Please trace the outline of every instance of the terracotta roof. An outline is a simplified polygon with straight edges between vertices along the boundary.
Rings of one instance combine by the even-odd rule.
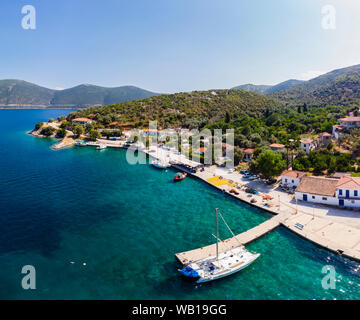
[[[243,151],[247,154],[253,154],[254,153],[254,149],[246,149]]]
[[[313,143],[313,140],[311,139],[301,139],[301,143],[305,144],[309,144]]]
[[[360,117],[356,117],[351,116],[344,118],[340,118],[339,121],[346,122],[360,122]]]
[[[86,118],[76,118],[71,121],[86,122],[90,122],[93,120]]]
[[[342,177],[338,182],[337,187],[340,187],[346,189],[360,189],[360,178],[358,177]]]
[[[224,148],[231,149],[229,150],[234,149],[234,145],[228,144],[226,143],[222,143],[222,147]]]
[[[324,133],[320,133],[320,136],[330,136],[332,135],[327,132],[322,132]]]
[[[334,127],[340,131],[342,131],[346,129],[347,128],[341,125],[335,125],[332,127]]]
[[[282,176],[285,176],[295,178],[301,178],[307,174],[304,172],[292,170],[287,170],[282,173]]]
[[[332,177],[330,178],[335,178],[339,179],[345,176],[350,176],[350,173],[340,172],[336,172],[330,176]]]
[[[326,196],[334,196],[335,194],[336,188],[339,181],[338,179],[334,179],[319,177],[310,176],[307,176],[303,177],[300,183],[296,189],[296,192],[300,192],[305,193]]]
[[[268,146],[271,148],[285,148],[285,145],[281,144],[277,144],[275,143]]]
[[[197,150],[200,152],[204,152],[202,153],[206,152],[207,149],[203,147],[201,147]]]

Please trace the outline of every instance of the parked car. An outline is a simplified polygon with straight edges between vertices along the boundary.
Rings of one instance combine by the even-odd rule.
[[[242,170],[241,173],[245,175],[249,174],[250,173],[246,170]]]
[[[269,185],[273,184],[277,182],[277,179],[273,178],[271,178],[267,180],[266,183],[268,185]]]

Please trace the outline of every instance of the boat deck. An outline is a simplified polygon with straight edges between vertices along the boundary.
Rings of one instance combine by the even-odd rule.
[[[219,242],[219,254],[233,248],[239,247],[241,244],[245,245],[263,236],[269,232],[280,226],[281,222],[286,220],[291,214],[281,213],[255,227],[236,236],[223,241]],[[184,265],[204,259],[211,256],[214,256],[216,251],[216,244],[214,244],[199,248],[184,252],[178,253],[174,256]]]

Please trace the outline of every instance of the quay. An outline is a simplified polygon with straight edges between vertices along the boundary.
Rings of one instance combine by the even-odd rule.
[[[356,261],[360,261],[360,214],[341,209],[301,202],[295,202],[292,196],[267,185],[260,181],[244,181],[241,174],[237,172],[230,173],[223,169],[215,166],[204,167],[197,162],[190,160],[184,155],[178,153],[174,150],[166,150],[157,146],[152,146],[148,149],[139,149],[139,151],[147,154],[151,157],[170,164],[175,169],[187,172],[190,176],[195,177],[226,194],[253,206],[270,213],[275,216],[255,227],[232,238],[223,241],[219,243],[220,252],[246,244],[256,240],[280,226],[284,227],[319,246],[340,255]],[[215,253],[215,243],[207,246],[175,254],[176,258],[183,264],[203,259]],[[87,142],[86,145],[93,146],[103,145],[114,148],[124,148],[125,141],[112,141],[99,139],[95,142]],[[74,141],[66,140],[59,144],[57,149],[73,145]],[[250,194],[243,191],[246,187],[258,190],[260,194]],[[263,199],[264,194],[272,199]]]
[[[219,242],[218,246],[219,248],[219,253],[247,244],[258,239],[276,228],[280,225],[282,220],[286,220],[289,215],[290,214],[282,213],[271,218],[257,226],[236,236]],[[188,251],[175,254],[176,258],[184,265],[207,258],[207,257],[214,256],[216,251],[216,244],[214,244]]]

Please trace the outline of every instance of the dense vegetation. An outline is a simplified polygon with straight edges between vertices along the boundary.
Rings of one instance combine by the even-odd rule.
[[[273,112],[280,109],[282,105],[273,100],[262,95],[244,91],[215,90],[213,91],[196,91],[189,93],[179,93],[175,94],[158,96],[136,101],[132,101],[95,108],[90,108],[70,114],[66,119],[69,121],[76,117],[87,117],[96,121],[98,126],[109,127],[112,123],[117,122],[120,126],[125,125],[132,125],[136,127],[148,127],[151,120],[158,120],[158,127],[165,128],[174,127],[201,128],[210,123],[210,124],[225,119],[226,115],[234,119],[246,114],[250,117],[256,118],[260,118],[267,112]]]

